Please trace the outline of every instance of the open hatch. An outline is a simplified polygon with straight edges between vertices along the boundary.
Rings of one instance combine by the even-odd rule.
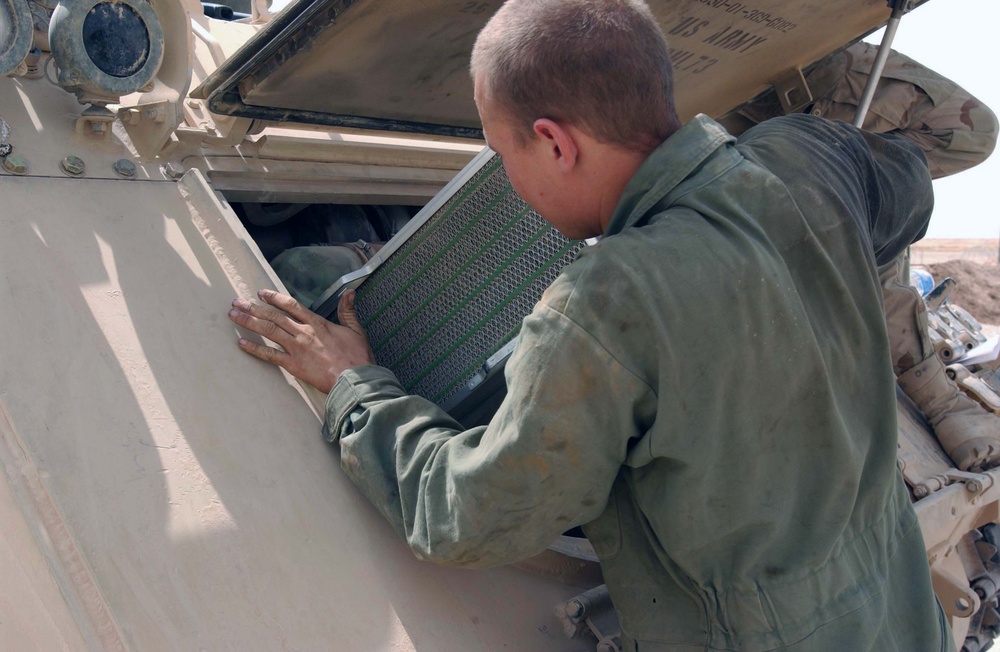
[[[217,113],[267,120],[472,138],[482,137],[467,64],[476,34],[503,2],[499,0],[297,0],[228,60],[193,93]],[[884,0],[684,0],[649,0],[669,40],[676,78],[678,109],[683,120],[698,113],[719,116],[775,85],[791,107],[810,101],[798,71],[883,25],[890,13]]]

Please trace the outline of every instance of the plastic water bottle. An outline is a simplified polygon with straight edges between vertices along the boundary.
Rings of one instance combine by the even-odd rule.
[[[935,287],[935,283],[933,277],[928,271],[921,269],[910,269],[910,284],[918,290],[923,298]]]

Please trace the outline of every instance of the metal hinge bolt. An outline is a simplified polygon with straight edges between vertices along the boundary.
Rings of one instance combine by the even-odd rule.
[[[60,163],[60,169],[69,176],[76,177],[82,176],[85,171],[85,164],[83,160],[76,156],[66,156]]]
[[[119,176],[125,179],[134,179],[136,175],[136,165],[127,159],[120,159],[113,164],[113,171]]]
[[[17,154],[9,154],[4,160],[3,166],[6,171],[15,175],[23,175],[27,174],[29,168],[28,161],[23,155]]]

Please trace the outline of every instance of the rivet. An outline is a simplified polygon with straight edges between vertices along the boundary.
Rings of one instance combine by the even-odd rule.
[[[76,156],[68,156],[60,162],[60,169],[69,176],[76,177],[82,176],[85,171],[85,164],[83,160]]]
[[[9,173],[17,175],[25,175],[28,171],[28,160],[23,155],[17,154],[9,154],[4,160],[3,166]]]

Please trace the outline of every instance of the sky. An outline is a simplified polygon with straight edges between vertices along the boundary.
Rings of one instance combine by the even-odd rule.
[[[893,48],[956,82],[995,111],[1000,111],[1000,0],[933,0],[905,15],[902,20],[893,43]],[[997,238],[1000,234],[1000,153],[995,152],[988,160],[976,167],[956,175],[935,181],[935,211],[925,238]],[[866,40],[877,43],[881,40],[882,30]]]

